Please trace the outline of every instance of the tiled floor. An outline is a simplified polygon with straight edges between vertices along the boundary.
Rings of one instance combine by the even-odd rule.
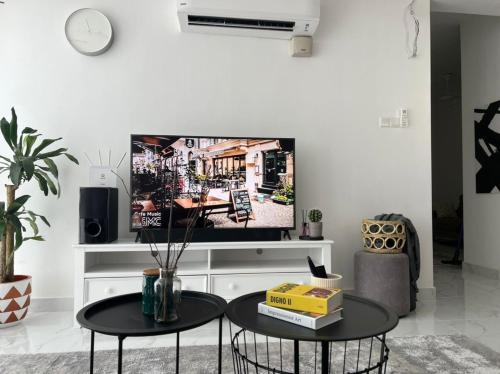
[[[399,326],[389,335],[393,336],[438,335],[464,334],[500,352],[500,282],[472,274],[463,274],[459,267],[441,265],[437,256],[435,267],[435,285],[438,293],[435,300],[420,300],[416,312],[400,320]],[[31,313],[26,321],[22,324],[8,329],[0,330],[0,353],[26,353],[89,350],[89,333],[85,330],[73,328],[72,312],[53,312],[51,313]],[[211,344],[216,342],[217,325],[215,323],[181,334],[181,345]],[[130,338],[124,342],[124,348],[151,347],[175,344],[174,337]],[[115,349],[117,344],[114,338],[96,334],[96,349]],[[224,325],[225,342],[228,342],[228,326]],[[447,248],[441,248],[437,253],[443,253]]]

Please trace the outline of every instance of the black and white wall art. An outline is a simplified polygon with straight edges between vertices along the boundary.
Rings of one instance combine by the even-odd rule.
[[[475,142],[475,157],[477,162],[476,177],[476,193],[500,193],[500,100],[490,104],[486,110],[482,109],[475,109],[475,114],[482,117],[474,122]]]

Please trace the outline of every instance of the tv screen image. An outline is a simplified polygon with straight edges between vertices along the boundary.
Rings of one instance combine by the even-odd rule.
[[[207,229],[263,229],[267,228],[280,229],[295,229],[294,152],[294,139],[246,138],[225,138],[185,136],[131,135],[131,229],[136,231],[142,229],[166,229],[171,211],[173,228],[184,228],[190,210],[199,204],[202,188],[208,189],[208,195],[201,211],[196,227]],[[173,171],[176,157],[178,174],[176,186],[173,186]],[[172,193],[174,203],[171,210],[170,205]]]

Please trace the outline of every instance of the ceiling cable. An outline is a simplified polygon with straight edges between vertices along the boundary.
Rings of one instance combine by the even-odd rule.
[[[406,42],[409,58],[413,58],[417,57],[418,53],[418,40],[420,32],[420,22],[416,15],[414,7],[416,0],[411,0],[405,11],[405,17],[404,15],[406,34]],[[410,35],[411,33],[409,29],[409,21],[413,21],[414,25],[414,35],[412,43],[410,40]]]

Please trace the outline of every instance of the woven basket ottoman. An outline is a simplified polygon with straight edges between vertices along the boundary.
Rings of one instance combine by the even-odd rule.
[[[410,311],[410,285],[409,262],[408,256],[404,253],[394,254],[377,254],[364,251],[360,251],[355,254],[354,269],[354,277],[355,293],[359,296],[371,299],[384,304],[394,310],[400,317],[407,315]]]

